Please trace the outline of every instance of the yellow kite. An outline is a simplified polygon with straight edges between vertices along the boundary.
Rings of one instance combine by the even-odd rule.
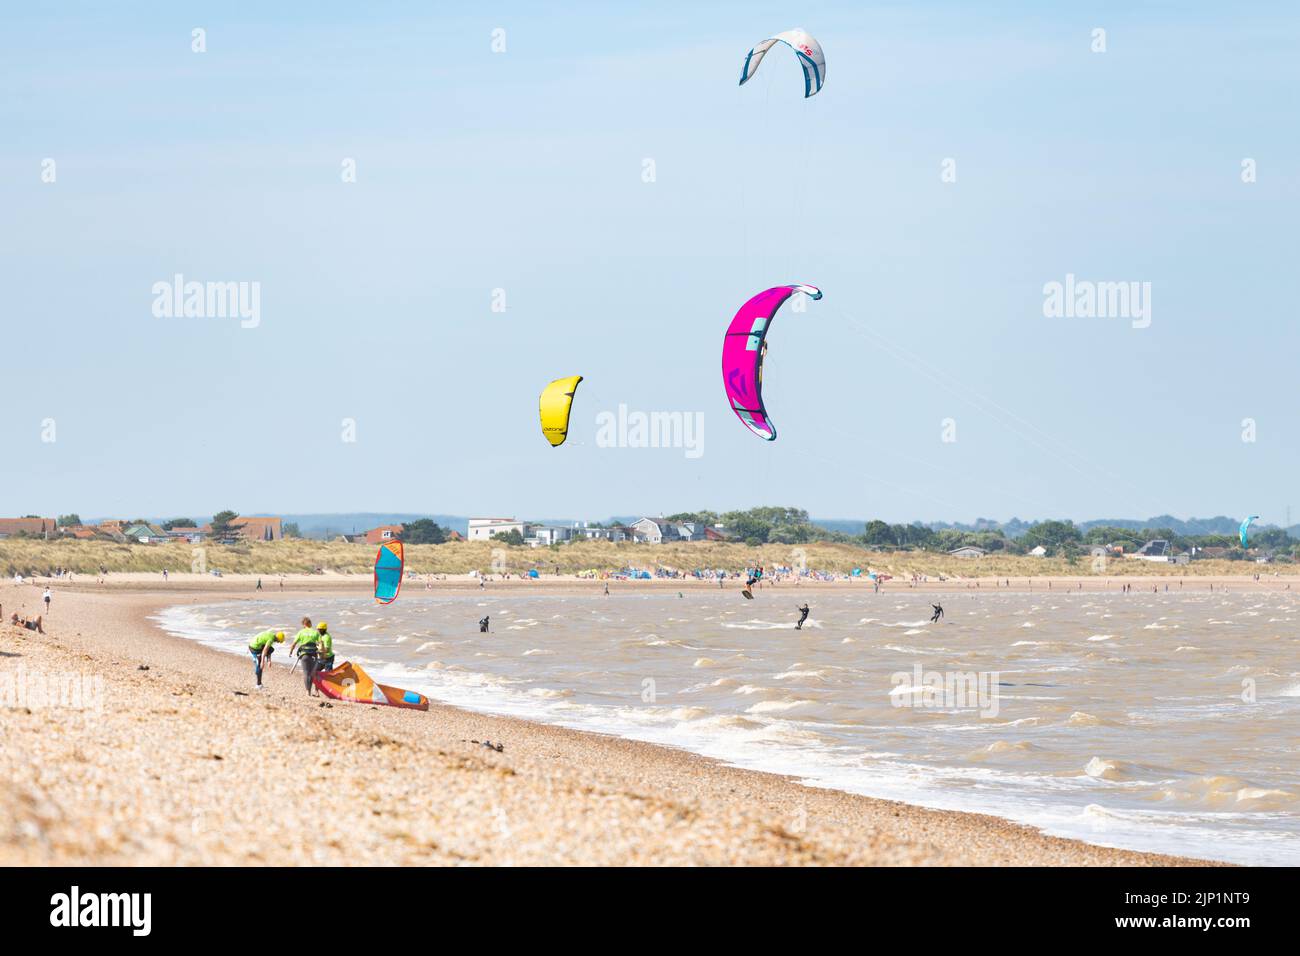
[[[584,378],[579,375],[558,379],[551,382],[542,392],[540,398],[540,420],[543,433],[552,446],[559,446],[566,440],[572,403],[578,385]]]

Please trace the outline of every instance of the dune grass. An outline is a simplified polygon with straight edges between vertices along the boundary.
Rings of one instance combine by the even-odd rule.
[[[1071,564],[1064,559],[992,554],[978,560],[924,552],[873,552],[849,544],[766,545],[753,547],[740,544],[711,542],[653,545],[583,541],[547,548],[508,547],[486,542],[460,542],[437,545],[407,545],[407,569],[422,574],[464,575],[472,571],[519,574],[533,568],[546,575],[634,568],[652,571],[661,566],[687,572],[699,568],[723,568],[732,571],[755,565],[799,567],[844,574],[856,568],[886,572],[902,578],[916,574],[931,578],[1019,578],[1042,576],[1092,578],[1150,576],[1169,577],[1296,574],[1300,567],[1288,564],[1263,566],[1241,561],[1200,561],[1184,566],[1111,558],[1098,568],[1087,556]],[[300,539],[226,546],[177,543],[150,545],[90,541],[11,538],[0,540],[0,570],[5,576],[47,574],[59,566],[80,574],[95,574],[102,565],[110,572],[181,572],[217,569],[224,573],[268,575],[311,573],[319,569],[327,573],[371,573],[376,549],[373,545]]]

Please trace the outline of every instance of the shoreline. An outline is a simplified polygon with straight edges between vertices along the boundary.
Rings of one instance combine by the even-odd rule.
[[[1292,591],[1290,575],[1261,574],[1257,582],[1252,575],[1178,575],[1164,573],[1141,575],[1055,575],[979,577],[913,582],[896,578],[882,584],[878,593],[866,579],[825,581],[810,579],[766,580],[757,585],[756,593],[808,594],[823,590],[858,591],[867,599],[903,593],[936,594],[1030,593],[1049,595],[1124,593],[1122,588],[1159,593],[1217,593],[1221,590],[1285,593]],[[284,575],[230,574],[219,577],[194,573],[171,573],[166,581],[156,572],[112,572],[101,582],[93,575],[74,575],[72,579],[41,576],[26,578],[20,587],[79,593],[232,594],[269,599],[280,593],[296,595],[370,593],[373,583],[371,573],[288,574]],[[648,590],[657,591],[740,590],[743,584],[738,578],[728,579],[720,590],[718,582],[690,577],[612,580],[550,574],[534,579],[519,576],[488,578],[481,588],[478,579],[465,576],[417,576],[403,581],[402,594],[407,597],[441,592],[490,593],[495,590],[539,590],[575,595],[601,593],[607,583],[611,592]]]
[[[0,865],[196,865],[334,864],[818,865],[1199,865],[1205,861],[1105,847],[1051,836],[997,817],[922,807],[802,785],[793,778],[742,769],[671,747],[434,704],[427,714],[343,704],[325,708],[288,677],[286,664],[273,662],[267,691],[255,695],[246,660],[161,631],[150,617],[166,607],[246,596],[274,600],[280,591],[239,592],[248,582],[228,579],[163,588],[140,581],[96,586],[56,584],[45,636],[0,625],[0,668],[21,665],[30,673],[95,675],[103,681],[103,708],[97,712],[6,707],[0,710],[8,745],[0,756]],[[352,594],[369,585],[305,575],[285,587],[284,597]],[[41,590],[5,582],[0,597],[6,618],[21,602],[33,613]],[[540,582],[519,580],[488,585],[533,588]],[[619,583],[679,587],[683,581]],[[475,741],[504,742],[503,753]],[[581,593],[604,584],[587,581]]]

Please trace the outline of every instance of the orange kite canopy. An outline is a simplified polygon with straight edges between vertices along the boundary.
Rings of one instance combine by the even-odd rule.
[[[334,669],[316,674],[312,680],[322,694],[333,699],[364,704],[382,705],[427,711],[429,704],[428,698],[416,692],[376,683],[360,666],[346,661]]]

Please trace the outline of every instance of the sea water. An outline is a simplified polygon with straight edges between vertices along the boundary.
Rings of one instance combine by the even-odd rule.
[[[437,596],[409,592],[387,607],[360,597],[252,601],[171,608],[157,618],[166,631],[241,654],[252,634],[272,625],[293,634],[303,613],[329,622],[338,658],[358,662],[376,678],[460,707],[615,734],[691,750],[738,766],[787,774],[810,784],[939,808],[989,813],[1098,844],[1257,864],[1300,864],[1300,612],[1287,592],[1210,593],[1204,584],[1171,593],[1022,593],[986,590],[944,595],[786,586],[761,588],[750,602],[733,590],[652,591],[581,595],[513,590]],[[797,605],[807,600],[813,609],[804,629],[796,631]],[[943,603],[946,617],[930,624],[931,601]],[[491,633],[479,634],[478,619],[491,615]]]

